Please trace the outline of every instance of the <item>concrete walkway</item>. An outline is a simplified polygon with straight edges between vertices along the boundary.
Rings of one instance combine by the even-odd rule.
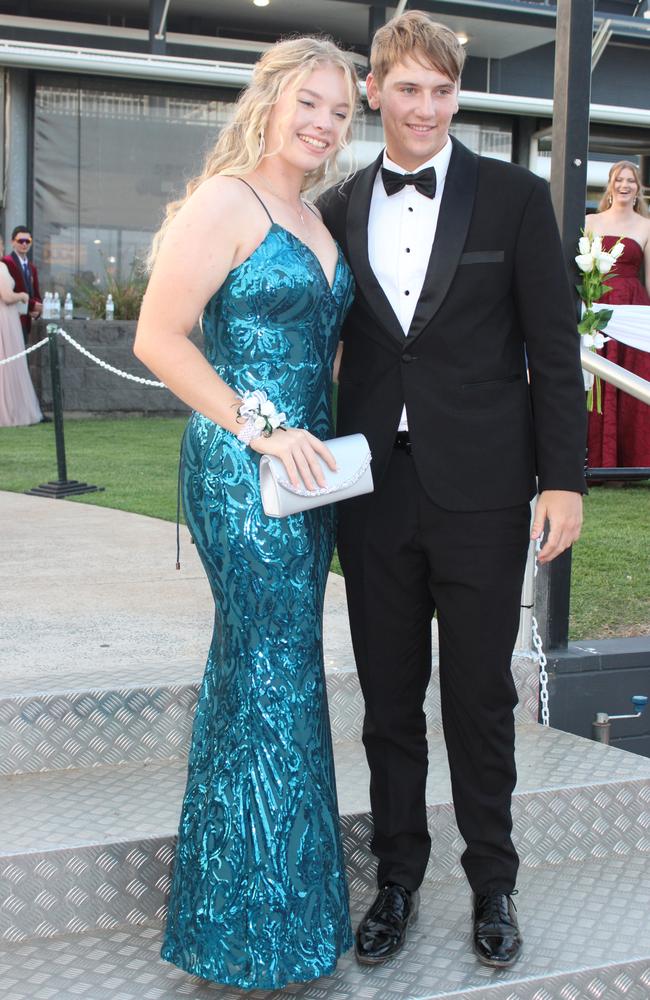
[[[86,682],[86,686],[119,678],[123,681],[159,666],[180,666],[201,676],[212,632],[213,605],[206,577],[186,529],[181,526],[181,571],[175,569],[175,525],[161,520],[87,504],[0,492],[0,520],[3,549],[0,573],[0,694],[27,688]],[[326,599],[325,626],[325,663],[340,669],[353,669],[343,579],[330,573]]]

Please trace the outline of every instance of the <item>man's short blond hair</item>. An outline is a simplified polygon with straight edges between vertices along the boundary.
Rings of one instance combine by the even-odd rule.
[[[435,21],[426,13],[419,11],[409,11],[390,20],[374,34],[370,57],[370,68],[376,82],[380,87],[391,68],[409,57],[435,69],[456,83],[460,80],[465,58],[465,51],[453,31],[446,26]]]

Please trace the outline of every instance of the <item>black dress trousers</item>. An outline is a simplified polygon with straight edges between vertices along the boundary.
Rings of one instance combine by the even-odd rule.
[[[513,712],[517,697],[511,674],[511,656],[518,628],[521,589],[529,540],[530,507],[527,503],[504,509],[470,512],[445,510],[431,501],[420,484],[412,458],[405,451],[395,450],[375,493],[340,504],[339,553],[345,576],[353,644],[366,708],[363,737],[371,774],[370,794],[374,825],[372,850],[378,859],[378,884],[394,881],[413,891],[421,884],[430,854],[425,795],[428,754],[423,704],[431,670],[431,622],[435,611],[438,617],[442,716],[458,827],[466,845],[461,862],[474,892],[514,889],[519,862],[511,837],[511,796],[516,781]]]

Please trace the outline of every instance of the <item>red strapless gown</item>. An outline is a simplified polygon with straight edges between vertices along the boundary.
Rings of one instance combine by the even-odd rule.
[[[603,381],[602,414],[597,414],[595,407],[589,418],[588,449],[588,466],[593,467],[650,467],[650,407]],[[650,305],[650,298],[639,278],[639,273],[643,260],[643,248],[633,239],[625,237],[623,241],[625,249],[615,266],[615,275],[605,275],[605,282],[612,290],[601,298],[600,302],[621,305]],[[613,362],[645,379],[650,381],[650,353],[638,350],[610,339],[600,353]],[[603,236],[603,249],[608,250],[618,241],[616,236]],[[650,325],[650,309],[647,319]]]

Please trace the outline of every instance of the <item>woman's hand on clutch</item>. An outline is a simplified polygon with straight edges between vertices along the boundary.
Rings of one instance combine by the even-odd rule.
[[[261,454],[268,454],[280,459],[285,466],[289,480],[293,486],[300,486],[300,479],[306,488],[311,491],[318,487],[326,486],[321,459],[332,471],[336,471],[336,462],[331,452],[322,441],[304,429],[287,428],[275,430],[269,437],[261,436],[253,439],[250,443],[251,448]]]

